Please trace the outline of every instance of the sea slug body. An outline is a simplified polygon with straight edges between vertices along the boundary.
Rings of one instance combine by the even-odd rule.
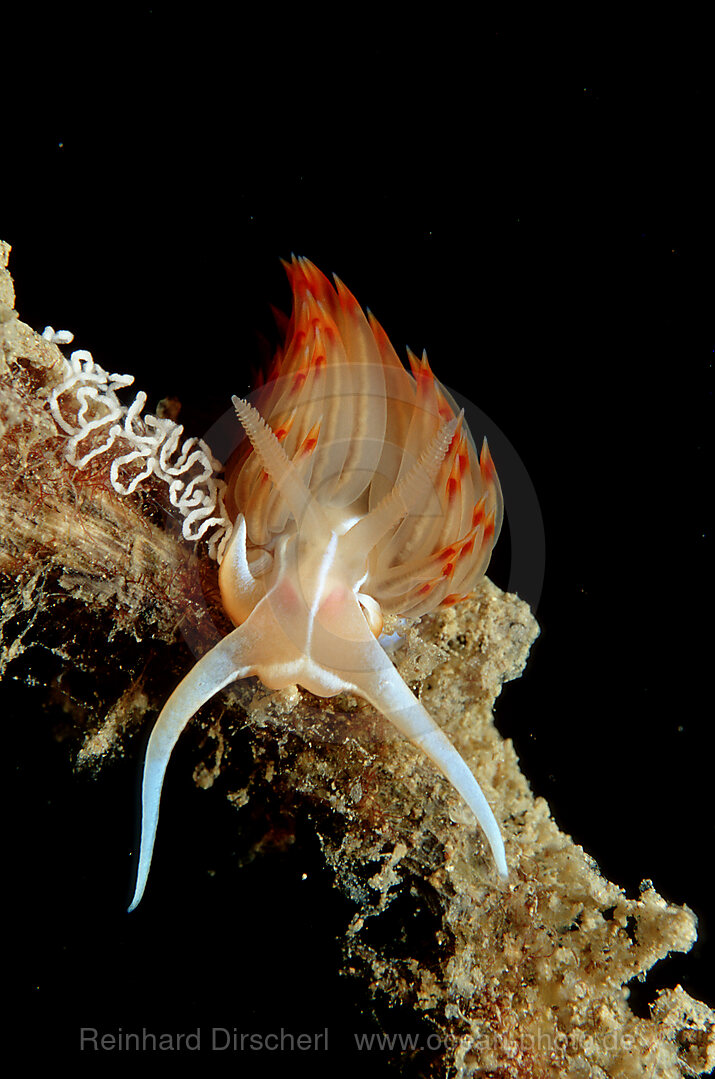
[[[298,685],[321,697],[347,691],[364,697],[435,763],[472,809],[490,845],[499,875],[508,876],[500,828],[473,774],[444,733],[406,685],[379,641],[385,614],[414,618],[467,596],[484,573],[502,522],[502,494],[486,441],[478,454],[460,411],[434,377],[427,362],[409,353],[411,373],[402,365],[381,326],[336,277],[334,286],[309,260],[294,257],[286,266],[293,293],[293,312],[285,328],[285,343],[252,404],[234,397],[237,416],[247,436],[226,472],[225,506],[234,526],[218,572],[223,606],[236,627],[194,666],[170,697],[157,720],[147,746],[142,789],[142,835],[133,910],[142,899],[151,862],[164,775],[173,747],[188,721],[207,700],[236,679],[256,675],[271,690]]]

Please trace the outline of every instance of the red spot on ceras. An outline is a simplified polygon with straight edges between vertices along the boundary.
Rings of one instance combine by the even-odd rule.
[[[482,497],[479,502],[474,508],[472,518],[472,528],[476,528],[480,524],[484,517],[485,509],[485,497]]]
[[[484,529],[483,543],[485,544],[491,540],[495,531],[495,522],[494,513],[492,510],[487,517],[485,522]]]
[[[279,441],[283,441],[290,431],[293,425],[295,416],[291,415],[287,421],[276,428],[274,432],[275,436]]]
[[[321,425],[321,421],[317,420],[308,432],[300,446],[298,453],[300,455],[307,455],[313,452],[317,444]]]
[[[300,369],[293,375],[293,382],[290,393],[295,394],[301,391],[307,377],[308,372],[304,369]]]
[[[496,476],[496,472],[494,464],[485,439],[480,456],[480,469],[484,483],[493,483]]]

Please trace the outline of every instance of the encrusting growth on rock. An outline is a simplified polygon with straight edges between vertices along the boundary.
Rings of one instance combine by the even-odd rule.
[[[344,944],[344,967],[384,999],[414,1008],[442,1038],[442,1049],[418,1074],[469,1076],[693,1076],[715,1066],[715,1015],[678,987],[660,993],[648,1019],[636,1016],[629,1007],[626,985],[670,952],[689,950],[696,937],[695,917],[688,908],[667,904],[647,882],[633,900],[603,878],[590,857],[556,826],[543,799],[534,799],[511,746],[493,727],[492,706],[504,683],[520,675],[539,628],[525,603],[483,579],[472,596],[413,624],[393,658],[402,677],[442,727],[474,773],[502,825],[510,878],[498,884],[486,845],[462,799],[413,745],[400,738],[368,703],[350,694],[324,699],[290,688],[272,692],[252,680],[238,684],[201,713],[222,745],[221,712],[234,709],[249,732],[255,768],[247,783],[220,753],[196,765],[196,783],[209,787],[219,772],[235,806],[309,814],[338,886],[356,907]],[[66,386],[68,362],[57,345],[17,319],[6,245],[0,245],[0,671],[31,679],[34,648],[50,652],[70,681],[79,763],[99,765],[138,734],[166,696],[167,682],[186,667],[186,651],[177,629],[199,656],[232,628],[219,603],[216,561],[209,556],[209,528],[197,543],[184,540],[180,492],[154,471],[132,486],[146,462],[135,439],[148,436],[131,415],[134,442],[123,425],[131,404],[121,406],[112,445],[79,468],[76,463],[99,446],[102,424],[77,440],[81,417],[90,423],[96,399]],[[366,928],[395,909],[426,912],[429,928],[395,950],[389,932],[378,947]],[[121,649],[121,670],[111,679],[103,671],[108,647]],[[53,393],[64,420],[69,432],[53,416]]]

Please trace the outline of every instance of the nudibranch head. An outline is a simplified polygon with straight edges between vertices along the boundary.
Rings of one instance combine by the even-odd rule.
[[[426,360],[409,354],[411,373],[403,367],[377,320],[363,312],[354,297],[337,278],[335,286],[309,261],[295,257],[286,266],[293,293],[293,308],[282,347],[252,404],[234,397],[237,415],[248,437],[227,469],[226,505],[234,527],[218,573],[223,605],[236,628],[200,660],[170,697],[150,737],[144,771],[142,844],[136,890],[130,910],[139,903],[146,881],[154,842],[163,776],[174,744],[189,719],[206,700],[235,679],[255,674],[272,690],[297,684],[322,697],[348,691],[362,695],[434,761],[472,808],[490,843],[501,876],[507,875],[504,845],[497,824],[472,771],[400,677],[378,640],[385,615],[415,618],[465,597],[483,575],[502,522],[502,495],[486,440],[479,455],[464,421],[447,391],[435,379]]]

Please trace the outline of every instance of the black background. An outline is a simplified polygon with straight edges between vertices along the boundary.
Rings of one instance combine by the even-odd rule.
[[[701,939],[692,954],[662,962],[633,999],[642,1015],[658,987],[677,983],[713,1004],[712,959],[711,661],[708,508],[711,498],[711,199],[706,193],[712,101],[696,27],[642,29],[464,26],[446,15],[390,28],[352,12],[339,27],[308,11],[246,22],[207,6],[182,16],[170,8],[110,4],[89,14],[39,20],[13,38],[0,193],[0,236],[10,242],[20,317],[35,327],[69,328],[105,369],[132,372],[153,406],[165,394],[181,398],[186,432],[200,434],[247,388],[271,319],[268,303],[287,307],[288,291],[279,259],[295,251],[336,273],[379,318],[399,351],[426,348],[437,377],[475,402],[501,430],[523,462],[538,496],[547,541],[543,591],[523,580],[543,630],[523,678],[505,689],[496,707],[498,727],[513,740],[534,791],[548,799],[556,819],[632,897],[645,877],[669,900],[688,903],[701,917]],[[6,830],[14,989],[20,1006],[18,1033],[28,1051],[76,1060],[80,1026],[185,1031],[198,1026],[331,1031],[331,1069],[350,1065],[352,1030],[374,1030],[361,989],[337,977],[339,937],[353,911],[332,887],[313,840],[237,869],[232,846],[239,820],[216,788],[206,794],[193,788],[191,748],[178,748],[163,802],[163,825],[148,893],[136,915],[124,914],[132,878],[139,747],[94,779],[72,773],[70,748],[54,740],[41,689],[5,685],[3,710],[13,772]],[[490,572],[501,587],[513,586],[506,532]],[[293,1068],[295,1058],[231,1059],[229,1067]],[[380,1074],[383,1058],[371,1053],[369,1067]]]

